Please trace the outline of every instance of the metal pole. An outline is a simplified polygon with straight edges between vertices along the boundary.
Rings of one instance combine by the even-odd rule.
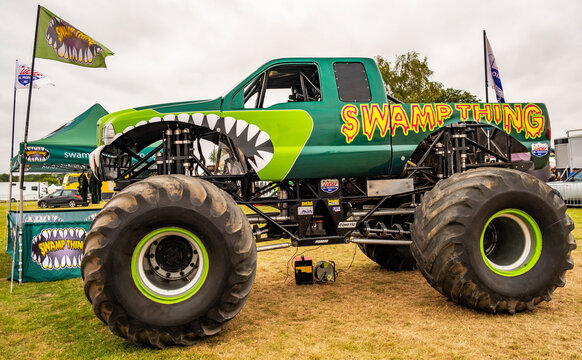
[[[11,161],[13,157],[14,141],[15,117],[16,93],[16,86],[14,86],[13,114],[12,129],[12,133],[11,150],[9,162],[9,181],[8,204],[8,210],[7,215],[9,215],[11,210],[12,196],[12,178],[13,174],[11,166]],[[16,254],[16,242],[13,238],[13,245],[12,260],[11,273],[10,280],[11,278],[10,287],[10,292],[12,292],[13,286],[14,274],[14,270]],[[7,234],[7,238],[11,236],[11,232]],[[9,221],[9,219],[6,220]]]
[[[22,239],[24,222],[23,224],[23,203],[24,173],[26,158],[26,153],[28,137],[28,131],[30,115],[31,101],[34,77],[36,49],[39,22],[39,18],[41,6],[37,5],[37,12],[34,38],[32,62],[31,65],[31,76],[29,86],[29,90],[24,135],[23,148],[21,156],[20,173],[19,183],[20,183],[19,231],[19,284],[22,284]]]
[[[486,101],[484,102],[488,103],[489,102],[488,95],[488,78],[487,74],[488,74],[487,70],[488,62],[486,46],[486,32],[487,31],[483,30],[483,40],[484,56],[484,60],[485,80],[485,87]]]
[[[16,86],[14,86],[13,107],[13,113],[11,137],[11,149],[9,163],[9,181],[8,204],[8,212],[12,211],[11,210],[12,196],[12,176],[11,161],[14,155],[13,156],[14,150],[14,142],[15,120],[15,116],[16,96],[17,92],[16,91]]]

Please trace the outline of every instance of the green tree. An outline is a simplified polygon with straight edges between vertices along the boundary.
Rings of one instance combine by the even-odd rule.
[[[479,102],[478,98],[466,91],[450,88],[446,88],[439,82],[430,80],[434,72],[429,68],[427,56],[421,59],[419,53],[412,51],[405,54],[396,56],[394,63],[386,60],[382,56],[377,56],[376,59],[381,74],[384,81],[387,94],[406,103],[458,102]]]
[[[213,148],[209,154],[209,159],[212,163],[213,164],[217,164],[218,160],[218,153],[217,148]]]
[[[51,184],[60,185],[63,179],[64,175],[60,174],[28,174],[24,176],[24,181],[39,182],[47,182],[50,186]],[[4,173],[0,175],[0,182],[8,182],[9,178],[9,174]],[[19,175],[14,175],[12,179],[13,182],[18,182],[19,178]]]

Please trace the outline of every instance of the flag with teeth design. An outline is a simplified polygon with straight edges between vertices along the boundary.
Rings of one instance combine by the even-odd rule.
[[[113,52],[78,29],[55,15],[45,8],[41,7],[39,18],[36,48],[36,57],[54,60],[87,67],[106,67],[105,61],[105,57],[113,54]]]

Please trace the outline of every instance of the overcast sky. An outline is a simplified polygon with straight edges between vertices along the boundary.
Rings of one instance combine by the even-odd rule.
[[[582,1],[406,1],[303,1],[193,1],[179,0],[69,1],[45,0],[41,5],[106,46],[116,54],[107,58],[107,69],[86,68],[38,58],[35,67],[57,84],[33,91],[29,140],[37,140],[97,103],[110,112],[136,106],[184,100],[205,99],[223,95],[256,68],[272,58],[303,56],[353,56],[372,57],[380,55],[392,61],[397,54],[415,51],[428,58],[429,67],[434,71],[433,79],[447,86],[468,91],[485,100],[482,31],[486,30],[496,58],[507,102],[542,102],[547,105],[551,119],[553,138],[564,137],[567,130],[582,128],[582,73],[580,69],[582,50]],[[3,16],[0,26],[0,119],[3,129],[0,133],[0,172],[7,172],[9,162],[15,59],[31,64],[37,2],[0,0],[0,12]],[[28,90],[19,90],[17,96],[16,119],[16,140],[22,142]],[[496,97],[490,89],[490,101]]]

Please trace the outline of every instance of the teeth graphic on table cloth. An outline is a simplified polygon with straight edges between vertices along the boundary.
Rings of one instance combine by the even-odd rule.
[[[55,270],[68,268],[70,269],[80,267],[86,233],[84,229],[80,228],[60,228],[58,229],[52,229],[44,230],[33,238],[32,244],[31,255],[32,260],[39,265],[45,270]]]
[[[61,222],[63,221],[59,216],[55,215],[30,215],[25,218],[24,222],[27,223],[36,223],[55,222]]]

